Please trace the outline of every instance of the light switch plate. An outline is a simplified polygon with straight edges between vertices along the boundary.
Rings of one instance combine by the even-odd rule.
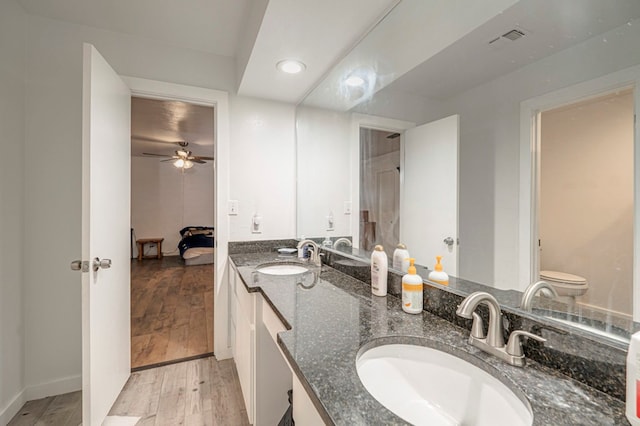
[[[228,203],[228,215],[238,215],[239,213],[239,204],[238,200],[229,200]]]
[[[350,201],[345,201],[344,204],[344,214],[346,215],[350,215],[352,212],[352,202]]]
[[[262,221],[262,217],[257,215],[252,216],[251,232],[255,234],[260,234],[261,232]]]

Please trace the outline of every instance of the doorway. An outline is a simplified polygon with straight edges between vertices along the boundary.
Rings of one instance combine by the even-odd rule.
[[[131,367],[134,371],[213,355],[214,295],[214,187],[215,183],[214,156],[214,108],[176,100],[154,99],[133,96],[131,102],[131,244]]]
[[[537,214],[539,251],[537,273],[541,279],[564,278],[561,282],[550,281],[576,310],[587,309],[630,320],[633,314],[634,146],[634,92],[632,88],[624,88],[540,112],[538,193]]]
[[[360,217],[360,247],[366,250],[372,250],[376,244],[381,244],[390,257],[399,240],[400,212],[400,133],[366,128],[360,128],[360,135]]]

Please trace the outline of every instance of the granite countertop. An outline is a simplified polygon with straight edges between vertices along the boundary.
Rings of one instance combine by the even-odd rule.
[[[281,256],[274,252],[229,255],[249,292],[260,292],[289,330],[278,334],[278,342],[292,367],[327,423],[339,425],[370,424],[408,424],[384,407],[369,394],[360,381],[356,371],[356,357],[363,346],[369,347],[389,343],[414,343],[449,351],[490,372],[505,384],[529,401],[534,417],[533,425],[609,425],[628,424],[624,414],[624,402],[567,377],[555,370],[530,360],[524,368],[514,367],[467,344],[469,331],[425,311],[420,315],[410,315],[402,312],[400,299],[392,296],[382,297],[372,296],[369,285],[325,265],[303,276],[303,285],[297,284],[301,277],[271,276],[255,272],[255,266],[265,262],[282,261],[296,261],[295,257]]]

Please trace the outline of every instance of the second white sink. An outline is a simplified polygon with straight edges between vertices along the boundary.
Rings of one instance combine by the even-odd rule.
[[[404,344],[388,344],[370,349],[361,354],[356,361],[357,371],[361,381],[369,393],[384,406],[403,419],[415,425],[440,425],[509,426],[532,425],[533,417],[529,404],[520,399],[512,390],[494,376],[466,361],[448,353],[428,347]]]
[[[269,275],[277,275],[281,276],[294,275],[302,274],[310,270],[304,266],[288,263],[272,263],[270,264],[261,265],[256,268],[258,272]]]

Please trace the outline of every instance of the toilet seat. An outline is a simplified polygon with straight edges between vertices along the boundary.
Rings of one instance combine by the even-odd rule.
[[[545,270],[547,271],[540,271],[540,279],[547,281],[554,287],[560,296],[578,296],[584,294],[588,289],[588,284],[586,279],[580,276],[562,272]]]

